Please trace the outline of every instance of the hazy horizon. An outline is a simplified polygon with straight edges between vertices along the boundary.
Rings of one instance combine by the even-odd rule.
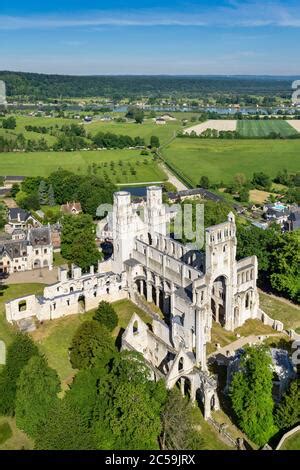
[[[42,4],[37,0],[15,0],[13,4],[3,0],[0,13],[0,43],[2,47],[0,66],[2,70],[65,75],[128,75],[237,76],[299,76],[300,5],[298,0],[267,0],[262,3],[258,0],[167,0],[163,2],[156,0],[112,0],[108,2],[94,0],[64,0],[45,0]]]

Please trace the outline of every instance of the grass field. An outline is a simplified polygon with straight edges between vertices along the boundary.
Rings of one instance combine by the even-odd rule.
[[[69,360],[69,348],[74,334],[76,330],[82,322],[92,319],[94,312],[91,311],[83,314],[71,315],[52,321],[45,322],[36,330],[31,334],[33,338],[38,344],[40,349],[47,357],[49,365],[57,371],[61,380],[62,388],[65,389],[72,380],[76,371],[72,367]],[[121,330],[125,329],[134,311],[146,322],[151,322],[151,318],[128,300],[123,300],[114,303],[114,307],[118,316],[118,325],[111,335],[117,340]]]
[[[85,151],[65,152],[50,152],[12,153],[2,153],[0,161],[0,175],[42,176],[47,176],[60,167],[78,174],[87,174],[90,168],[92,172],[98,176],[102,176],[106,173],[111,180],[116,183],[134,183],[152,181],[163,181],[167,178],[164,173],[153,160],[151,156],[141,156],[139,150],[122,150]],[[135,168],[136,174],[132,173],[131,168]],[[122,166],[118,163],[122,161]]]
[[[267,294],[260,292],[260,305],[261,309],[267,313],[271,318],[281,321],[286,329],[300,329],[300,307],[299,307],[288,302]]]
[[[252,203],[257,204],[263,204],[269,197],[272,193],[255,189],[256,190],[250,190],[249,193],[249,198]]]
[[[187,177],[195,187],[199,182],[201,176],[205,175],[209,177],[212,182],[221,182],[228,183],[232,181],[234,175],[238,173],[244,173],[247,177],[251,177],[254,172],[262,171],[274,178],[279,171],[285,168],[290,172],[294,172],[299,171],[300,140],[238,140],[194,139],[188,138],[178,138],[163,150],[163,157]]]
[[[93,135],[99,132],[109,132],[121,135],[128,135],[132,137],[140,136],[144,138],[147,146],[150,142],[150,137],[154,135],[158,136],[162,144],[170,140],[174,135],[182,126],[182,118],[184,113],[180,113],[176,121],[170,121],[162,126],[158,125],[150,118],[145,119],[143,123],[139,124],[132,122],[101,121],[96,119],[90,123],[83,123],[84,127],[87,133]],[[77,120],[65,118],[55,118],[15,115],[17,125],[15,129],[11,130],[0,128],[0,136],[15,137],[22,132],[26,139],[38,140],[43,136],[47,142],[51,147],[56,141],[57,137],[47,134],[42,134],[26,130],[25,126],[31,125],[34,126],[53,127],[58,126],[59,128],[63,125],[74,124],[82,124],[82,120]],[[119,117],[124,117],[124,114],[120,114]]]
[[[132,137],[140,136],[145,139],[146,145],[150,144],[150,139],[152,135],[158,136],[162,145],[171,139],[181,127],[181,120],[167,122],[165,125],[158,125],[151,119],[146,119],[141,125],[134,122],[130,122],[120,123],[113,121],[108,122],[96,121],[84,125],[87,133],[95,134],[98,132],[108,132],[121,135],[128,135]]]
[[[297,131],[287,122],[283,120],[237,120],[237,129],[238,133],[245,137],[267,137],[270,133],[275,132],[281,136],[286,137],[297,134]]]
[[[35,126],[52,127],[56,126],[60,127],[65,124],[75,123],[76,121],[70,119],[58,118],[34,117],[35,116],[22,116],[16,115],[16,128],[11,130],[5,129],[0,128],[0,136],[15,137],[22,132],[26,139],[35,140],[39,140],[42,136],[47,141],[48,145],[52,145],[57,141],[56,137],[48,134],[42,134],[35,132],[25,130],[25,126],[30,125]]]

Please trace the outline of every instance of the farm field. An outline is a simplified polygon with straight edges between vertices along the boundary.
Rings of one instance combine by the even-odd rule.
[[[141,156],[138,150],[122,150],[83,151],[65,152],[31,152],[27,153],[15,152],[2,153],[0,157],[0,175],[43,176],[47,176],[60,167],[78,174],[87,174],[89,171],[98,176],[103,176],[107,175],[113,182],[119,183],[157,182],[166,180],[167,178],[163,171],[160,169],[151,156]],[[135,170],[135,174],[131,171]]]
[[[300,133],[300,120],[287,120],[286,122],[291,126],[298,132]]]
[[[237,121],[235,120],[209,120],[204,122],[191,127],[190,127],[184,131],[184,134],[189,134],[194,131],[197,135],[201,135],[205,130],[209,129],[213,129],[219,131],[235,131],[237,126]]]
[[[177,138],[163,150],[163,158],[187,178],[194,187],[198,184],[201,176],[205,175],[209,177],[212,182],[221,182],[228,183],[232,181],[234,175],[238,173],[244,173],[247,177],[251,177],[254,172],[262,171],[274,178],[279,171],[285,168],[290,172],[294,172],[299,171],[299,166],[300,140],[236,140],[199,139],[183,138]]]
[[[267,137],[270,133],[274,132],[281,135],[282,137],[286,137],[297,134],[296,129],[290,125],[287,121],[281,120],[237,120],[237,132],[244,137]]]

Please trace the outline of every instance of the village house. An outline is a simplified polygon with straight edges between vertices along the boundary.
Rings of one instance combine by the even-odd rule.
[[[177,119],[171,115],[167,113],[161,116],[160,117],[160,118],[165,120],[166,121],[176,121]]]
[[[53,250],[51,242],[50,227],[48,226],[42,226],[44,227],[31,228],[26,232],[20,229],[16,229],[12,234],[12,239],[8,240],[0,240],[0,273],[11,274],[15,272],[26,271],[46,267],[52,270],[53,260]]]
[[[24,209],[18,208],[10,208],[8,211],[8,221],[5,227],[5,232],[11,234],[17,229],[25,230],[30,228],[37,227],[41,227],[42,225],[31,213]]]
[[[155,119],[155,123],[158,125],[164,125],[166,124],[166,120],[160,117],[156,118]]]
[[[80,214],[82,211],[81,204],[82,203],[73,201],[74,202],[69,203],[68,201],[66,204],[61,205],[61,209],[60,209],[63,214],[76,215]]]

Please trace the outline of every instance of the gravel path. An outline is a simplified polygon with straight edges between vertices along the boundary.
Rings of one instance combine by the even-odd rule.
[[[275,334],[271,334],[251,335],[246,337],[242,337],[231,343],[225,346],[218,349],[209,355],[208,357],[212,357],[220,354],[226,356],[227,356],[227,351],[230,351],[231,354],[235,351],[241,348],[247,344],[253,344],[261,342],[261,339],[264,338],[275,336],[276,336],[280,333],[273,333]]]
[[[177,191],[187,190],[188,188],[172,173],[164,163],[160,163],[159,165],[163,171],[167,174],[168,178],[168,181],[176,187]]]

